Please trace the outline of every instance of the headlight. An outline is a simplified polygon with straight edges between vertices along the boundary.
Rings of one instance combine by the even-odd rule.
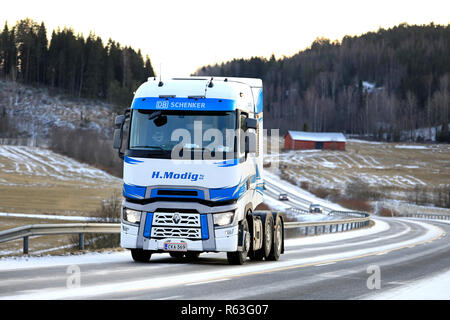
[[[141,217],[141,211],[131,210],[133,209],[124,208],[123,211],[123,219],[128,222],[134,224],[139,224]]]
[[[214,224],[214,225],[223,226],[228,225],[232,223],[234,218],[234,212],[223,212],[225,213],[221,213],[213,214]]]

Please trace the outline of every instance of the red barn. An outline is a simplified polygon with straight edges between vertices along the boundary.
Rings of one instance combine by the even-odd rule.
[[[345,146],[346,140],[345,136],[341,133],[312,132],[296,131],[288,131],[284,138],[284,149],[293,150],[318,149],[341,150],[345,150]]]

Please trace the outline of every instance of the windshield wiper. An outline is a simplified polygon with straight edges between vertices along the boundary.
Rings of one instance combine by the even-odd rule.
[[[164,151],[166,150],[159,146],[133,146],[133,148],[151,148],[158,149],[162,151]]]
[[[151,114],[150,115],[148,119],[148,120],[152,120],[160,116],[161,116],[162,112],[160,111],[156,111]]]

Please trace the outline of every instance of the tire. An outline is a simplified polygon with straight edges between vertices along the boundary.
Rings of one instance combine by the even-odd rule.
[[[254,253],[255,258],[259,259],[260,260],[266,259],[266,261],[271,253],[273,245],[273,227],[274,223],[273,221],[273,217],[271,213],[266,213],[268,214],[260,214],[261,218],[263,222],[263,241],[262,248],[258,250]]]
[[[263,250],[258,250],[255,252],[250,252],[249,254],[249,258],[253,261],[260,261],[264,260],[264,254]]]
[[[254,250],[253,247],[253,240],[251,242],[251,244],[250,249],[248,255],[249,259],[253,261],[262,261],[264,258],[264,254],[262,250]],[[253,227],[253,219],[250,218],[248,221],[249,221],[249,227],[251,235],[251,239],[253,239],[254,239],[255,236],[253,232],[254,228]],[[264,229],[261,231],[264,232]],[[261,227],[264,228],[264,226]]]
[[[179,259],[183,258],[184,254],[183,252],[169,252],[169,253],[172,258],[176,258]]]
[[[139,262],[147,262],[150,260],[152,253],[152,251],[145,250],[139,249],[131,249],[131,254],[134,261]]]
[[[198,259],[200,255],[200,252],[196,252],[190,251],[192,252],[186,252],[185,254],[185,258],[189,261],[194,261]]]
[[[281,253],[283,249],[284,229],[283,224],[281,218],[277,215],[274,229],[273,234],[273,238],[272,249],[267,259],[267,260],[271,261],[275,261],[279,260]]]
[[[242,223],[243,227],[243,230],[246,231],[246,236],[244,240],[243,249],[243,251],[229,252],[227,252],[227,257],[229,264],[234,265],[243,265],[247,259],[250,247],[250,241],[251,241],[248,223],[247,219],[244,219]]]
[[[267,260],[271,253],[273,245],[273,231],[274,227],[273,216],[271,215],[267,215],[265,220],[264,229],[263,245],[262,249],[264,254],[264,258]]]

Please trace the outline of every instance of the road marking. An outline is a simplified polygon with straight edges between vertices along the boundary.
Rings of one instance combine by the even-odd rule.
[[[390,281],[392,282],[388,282],[387,284],[396,285],[406,285],[409,283],[405,282],[395,281]]]
[[[231,279],[229,278],[223,278],[225,279],[220,279],[204,281],[200,282],[190,283],[185,284],[185,286],[193,286],[205,284],[217,282],[221,282],[226,281]]]
[[[325,266],[334,264],[337,262],[328,262],[330,263],[326,263],[315,265],[317,267]]]
[[[160,298],[153,299],[156,300],[172,300],[182,297],[179,295],[174,295],[176,296],[172,296]]]

